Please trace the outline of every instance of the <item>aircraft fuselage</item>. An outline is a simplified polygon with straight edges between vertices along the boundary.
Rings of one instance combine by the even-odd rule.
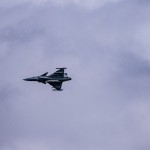
[[[62,82],[71,80],[71,78],[69,77],[54,77],[42,76],[38,76],[36,77],[32,77],[24,79],[26,81],[35,81],[45,83],[58,82]]]
[[[32,77],[23,79],[23,80],[28,81],[35,81],[46,84],[47,83],[51,85],[54,89],[58,91],[62,91],[61,87],[63,82],[71,80],[71,78],[67,76],[67,73],[64,73],[64,70],[67,68],[55,68],[58,69],[57,71],[52,74],[48,76],[47,77],[48,72],[45,73],[40,76]]]

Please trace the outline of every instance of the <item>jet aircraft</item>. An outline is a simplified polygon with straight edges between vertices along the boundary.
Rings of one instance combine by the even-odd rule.
[[[45,84],[47,83],[51,85],[53,89],[53,91],[61,91],[64,89],[61,89],[62,85],[63,82],[71,80],[71,78],[67,76],[67,73],[64,73],[64,70],[68,68],[55,68],[58,69],[57,71],[50,75],[46,75],[49,73],[47,72],[39,76],[27,78],[22,80],[29,81],[35,81]]]

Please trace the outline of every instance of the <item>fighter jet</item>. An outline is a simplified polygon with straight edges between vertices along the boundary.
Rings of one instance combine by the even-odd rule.
[[[63,82],[71,80],[71,78],[67,76],[67,73],[64,73],[64,70],[68,68],[55,68],[58,69],[57,71],[50,75],[46,75],[49,73],[47,72],[39,76],[27,78],[22,80],[29,81],[35,81],[45,84],[47,83],[51,85],[53,89],[53,91],[61,91],[64,89],[61,89],[62,85]]]

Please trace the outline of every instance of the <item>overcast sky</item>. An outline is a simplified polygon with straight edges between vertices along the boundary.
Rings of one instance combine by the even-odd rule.
[[[6,0],[0,2],[0,66],[1,70],[0,75],[0,150],[150,150],[150,16],[150,0]],[[40,75],[48,71],[50,74],[54,72],[56,67],[67,67],[67,73],[73,79],[69,82],[63,83],[63,92],[55,92],[51,90],[51,86],[42,84],[22,81],[22,79],[33,76]]]

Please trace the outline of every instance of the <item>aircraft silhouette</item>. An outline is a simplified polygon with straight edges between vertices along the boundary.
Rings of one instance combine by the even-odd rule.
[[[45,73],[39,76],[27,78],[22,80],[29,81],[35,81],[40,82],[44,84],[48,83],[49,84],[53,87],[53,91],[61,91],[64,89],[61,89],[62,85],[63,82],[68,81],[73,79],[69,77],[68,78],[67,73],[64,73],[64,70],[68,68],[55,68],[58,69],[57,71],[52,74],[47,76],[48,72]]]

